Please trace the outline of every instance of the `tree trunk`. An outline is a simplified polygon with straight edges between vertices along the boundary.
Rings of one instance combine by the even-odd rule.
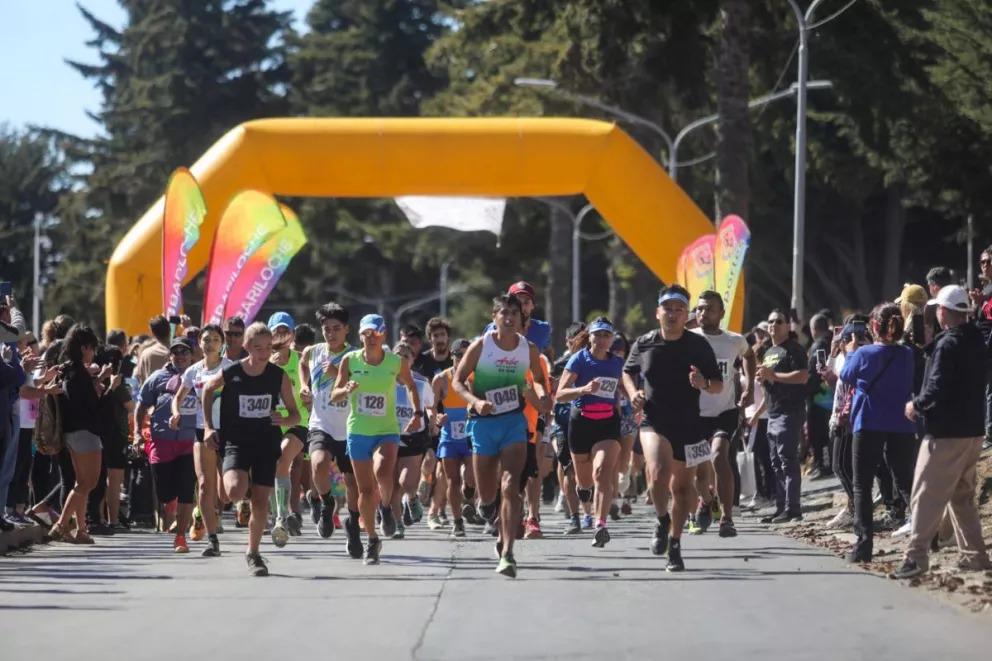
[[[736,214],[748,221],[750,193],[748,168],[751,134],[748,106],[749,86],[749,0],[720,0],[720,45],[716,71],[717,105],[720,118],[717,128],[717,158],[715,204],[717,222],[727,214]]]
[[[548,252],[550,265],[547,290],[545,295],[547,319],[552,325],[552,345],[556,354],[560,354],[564,345],[565,331],[571,321],[571,249],[572,221],[568,214],[556,207],[552,207],[549,246]]]

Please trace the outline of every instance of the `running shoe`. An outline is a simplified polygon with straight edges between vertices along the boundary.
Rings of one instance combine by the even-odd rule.
[[[402,522],[404,526],[412,526],[414,521],[411,506],[409,500],[404,496],[402,504]]]
[[[321,516],[322,506],[322,499],[312,490],[308,490],[306,493],[306,498],[310,508],[311,518],[314,525],[319,525]]]
[[[206,535],[206,531],[204,521],[199,507],[195,507],[193,513],[193,522],[190,531],[190,539],[193,541],[202,541]]]
[[[494,522],[486,521],[484,525],[484,534],[491,535],[498,534],[498,530]]]
[[[439,517],[444,527],[448,526],[449,524],[449,520],[446,512],[443,508],[439,513]]]
[[[909,535],[912,531],[912,520],[909,518],[907,518],[906,522],[903,526],[896,530],[892,532],[891,537],[895,538],[904,536]]]
[[[287,528],[289,532],[290,536],[296,537],[302,535],[302,517],[300,513],[292,512],[286,519]]]
[[[246,560],[249,572],[252,576],[261,577],[268,576],[268,569],[260,553],[256,552],[250,552],[246,554]]]
[[[597,527],[594,539],[591,545],[594,547],[601,548],[605,546],[611,539],[608,530],[605,526]]]
[[[612,521],[620,521],[620,508],[615,502],[610,506],[609,515]]]
[[[181,534],[177,534],[174,539],[174,552],[178,554],[184,554],[189,552],[189,548],[186,541],[185,535]]]
[[[467,502],[462,505],[462,516],[465,521],[473,525],[484,525],[485,521],[478,513],[473,503]]]
[[[695,515],[691,515],[687,521],[685,530],[690,534],[697,535],[704,533],[703,532],[702,528],[697,524],[696,520]]]
[[[631,505],[629,501],[625,499],[622,504],[620,509],[621,513],[626,516],[631,514],[632,510]]]
[[[592,529],[594,526],[594,522],[593,517],[590,513],[583,516],[583,529]]]
[[[285,522],[283,518],[279,516],[276,520],[271,530],[271,540],[274,545],[279,548],[286,546],[289,538],[289,534],[285,526]]]
[[[424,510],[419,497],[414,497],[409,504],[412,519],[414,523],[419,523],[423,517]]]
[[[387,537],[391,537],[395,534],[397,526],[391,507],[387,506],[380,506],[381,526],[383,536]]]
[[[672,538],[669,542],[668,557],[668,561],[666,565],[666,571],[671,572],[680,572],[685,570],[685,566],[681,556],[680,544],[680,540]]]
[[[525,524],[525,531],[523,535],[525,539],[539,539],[543,538],[543,533],[540,527],[539,522],[535,517],[529,517]]]
[[[464,519],[459,518],[454,520],[451,531],[450,536],[453,538],[464,538],[466,534],[464,526]]]
[[[350,516],[345,520],[345,529],[347,537],[346,549],[350,557],[354,559],[362,558],[363,550],[360,534],[361,530],[357,520]]]
[[[696,514],[696,524],[699,530],[698,534],[705,533],[712,524],[713,517],[711,504],[705,503],[701,503]]]
[[[436,530],[444,527],[438,515],[433,513],[429,514],[427,522],[429,529]]]
[[[516,578],[517,572],[517,566],[512,554],[508,554],[500,558],[495,572],[502,575],[512,578]]]
[[[731,538],[737,536],[737,532],[733,521],[727,520],[720,520],[718,534],[722,538]]]
[[[372,565],[379,564],[380,558],[380,554],[382,543],[378,536],[370,539],[365,550],[364,565]]]
[[[554,509],[555,513],[560,513],[565,511],[565,495],[563,491],[560,491]]]
[[[425,503],[429,502],[431,489],[431,483],[427,481],[422,479],[418,485],[417,494],[418,498],[420,502]]]
[[[897,579],[910,579],[921,575],[926,572],[926,568],[921,567],[917,562],[909,559],[906,559],[898,569],[889,574],[890,578]]]
[[[326,539],[331,537],[335,527],[333,523],[334,507],[330,507],[324,508],[322,503],[321,503],[316,523],[319,537]]]
[[[208,543],[206,548],[201,552],[201,557],[219,557],[221,553],[218,540],[215,538],[208,538]]]
[[[579,519],[579,515],[575,515],[571,517],[568,527],[567,527],[564,532],[565,535],[574,535],[581,534],[582,530]]]
[[[668,537],[671,525],[671,519],[668,513],[656,524],[652,539],[651,546],[651,552],[655,555],[664,555],[668,549]]]
[[[773,523],[779,517],[783,515],[783,511],[777,510],[775,512],[769,515],[765,516],[760,519],[760,522],[766,524]]]
[[[845,507],[840,510],[827,524],[827,529],[839,529],[843,530],[852,528],[854,524],[853,514]],[[896,536],[894,532],[892,536]]]
[[[235,519],[236,527],[240,528],[244,528],[249,525],[251,510],[249,501],[243,500],[238,503],[236,515]]]
[[[402,521],[398,521],[396,525],[396,529],[394,533],[391,538],[394,539],[405,539],[405,527]]]

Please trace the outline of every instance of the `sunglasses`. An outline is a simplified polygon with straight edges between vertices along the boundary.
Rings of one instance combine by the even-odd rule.
[[[773,318],[775,319],[770,319],[769,318],[768,323],[772,325],[782,324],[786,323],[785,319],[781,318]]]
[[[224,333],[225,337],[241,337],[245,334],[244,333],[243,331],[225,331]]]
[[[992,264],[992,259],[986,259],[980,259],[979,261],[980,265],[987,265]]]

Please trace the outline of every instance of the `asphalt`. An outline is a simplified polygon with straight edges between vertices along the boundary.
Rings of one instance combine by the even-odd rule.
[[[380,566],[368,567],[346,556],[341,530],[329,540],[320,540],[307,519],[304,534],[282,549],[262,544],[272,574],[266,578],[248,577],[243,554],[246,535],[227,522],[221,559],[199,558],[203,543],[193,543],[190,555],[173,555],[170,536],[141,531],[99,539],[92,548],[53,543],[0,559],[0,659],[211,659],[350,658],[361,659],[654,658],[811,659],[987,659],[992,633],[986,617],[964,612],[921,592],[861,571],[828,553],[783,536],[752,520],[741,520],[737,539],[721,539],[713,532],[683,538],[686,573],[665,573],[664,560],[649,553],[651,518],[642,504],[632,516],[610,526],[614,539],[604,550],[590,547],[591,534],[563,538],[564,520],[545,507],[545,539],[518,541],[519,578],[513,580],[494,574],[493,541],[475,528],[464,541],[454,542],[420,524],[409,529],[406,540],[386,540]]]

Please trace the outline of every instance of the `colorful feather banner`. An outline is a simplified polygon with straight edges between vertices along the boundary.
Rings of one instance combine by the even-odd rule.
[[[692,302],[702,291],[714,289],[714,253],[715,235],[703,235],[687,247],[685,252],[686,288],[689,292]]]
[[[724,329],[732,322],[735,305],[742,305],[744,301],[738,301],[738,286],[751,236],[749,229],[743,220],[738,215],[728,215],[722,222],[717,234],[714,251],[715,271],[715,288],[724,299],[726,308],[723,323]]]
[[[178,168],[170,177],[166,190],[162,240],[163,248],[162,261],[163,309],[166,316],[178,315],[183,308],[182,287],[188,271],[187,257],[200,238],[200,227],[206,214],[206,206],[202,193],[196,180],[187,168]]]

